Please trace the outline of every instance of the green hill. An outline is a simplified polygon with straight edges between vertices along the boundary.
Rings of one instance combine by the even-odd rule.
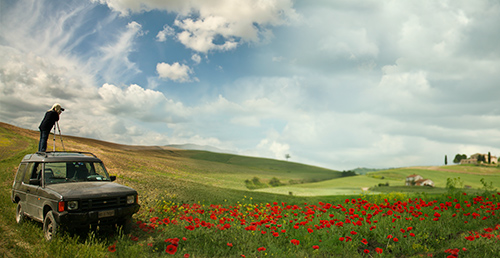
[[[445,188],[448,178],[460,178],[461,185],[477,189],[483,187],[482,178],[496,188],[500,188],[500,169],[496,167],[462,166],[423,167],[400,168],[368,172],[365,168],[366,175],[351,177],[342,177],[342,172],[292,162],[195,150],[186,150],[160,146],[130,146],[71,136],[64,136],[65,148],[69,150],[93,152],[104,161],[110,173],[117,175],[120,182],[145,191],[147,196],[153,198],[166,192],[170,195],[194,200],[202,193],[201,189],[211,192],[223,192],[233,190],[241,191],[238,196],[263,193],[303,196],[323,196],[345,194],[349,195],[361,193],[369,187],[372,193],[391,191],[406,191],[410,192],[427,190],[422,188],[401,188],[407,175],[418,174],[434,181],[437,188]],[[0,158],[4,159],[22,152],[35,152],[39,132],[24,129],[0,123]],[[248,183],[257,178],[260,189],[250,191]],[[281,186],[271,187],[270,180],[277,180]],[[389,184],[390,188],[374,188],[374,186]],[[10,177],[14,176],[12,170]],[[63,146],[57,146],[59,150]]]

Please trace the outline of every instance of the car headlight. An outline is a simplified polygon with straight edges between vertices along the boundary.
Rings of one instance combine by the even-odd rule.
[[[74,210],[78,209],[78,201],[69,201],[68,200],[67,205],[68,210]]]
[[[131,204],[135,203],[135,195],[131,195],[127,196],[127,204]]]

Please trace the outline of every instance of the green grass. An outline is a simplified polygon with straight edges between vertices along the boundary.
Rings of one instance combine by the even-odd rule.
[[[443,220],[433,225],[416,219],[391,221],[392,217],[379,215],[378,231],[350,225],[344,229],[315,230],[314,234],[306,232],[308,225],[314,229],[326,220],[339,219],[343,221],[353,215],[345,213],[352,207],[360,217],[363,211],[370,213],[375,212],[352,203],[351,199],[364,200],[376,206],[388,200],[397,207],[399,202],[405,202],[410,206],[409,198],[422,198],[426,201],[437,200],[437,206],[450,202],[455,198],[461,203],[483,193],[480,178],[500,189],[498,168],[463,166],[404,168],[372,172],[367,175],[341,178],[338,171],[331,170],[290,162],[205,152],[126,146],[69,136],[64,138],[66,149],[93,152],[104,161],[110,173],[118,176],[117,182],[135,188],[140,194],[141,210],[133,219],[151,226],[154,217],[177,219],[179,224],[166,226],[157,224],[155,230],[135,228],[130,235],[101,231],[94,233],[74,235],[64,235],[50,243],[43,241],[41,225],[32,221],[20,226],[14,220],[15,206],[10,200],[10,189],[17,166],[25,154],[35,152],[38,141],[36,132],[10,127],[0,123],[0,252],[6,257],[154,257],[165,256],[166,239],[171,237],[188,238],[179,243],[178,251],[174,257],[182,257],[186,252],[193,257],[239,257],[242,253],[250,257],[330,257],[332,252],[341,257],[371,257],[363,254],[363,249],[368,248],[372,257],[421,257],[431,253],[436,257],[446,257],[444,252],[447,248],[466,247],[471,251],[460,253],[460,257],[492,257],[499,252],[497,243],[483,238],[473,242],[463,240],[464,234],[469,230],[480,231],[499,222],[498,213],[490,213],[492,218],[485,221],[468,217],[453,218],[451,213],[443,213]],[[181,217],[192,215],[219,224],[222,214],[215,220],[210,218],[210,204],[216,204],[221,213],[237,208],[243,214],[247,214],[244,220],[262,223],[262,228],[267,234],[246,231],[239,220],[230,221],[237,216],[226,216],[232,230],[222,231],[215,227],[209,230],[187,230],[188,223]],[[282,216],[278,222],[291,233],[278,238],[270,236],[270,230],[263,221],[272,212],[267,205],[275,206],[275,201],[278,207],[283,203],[300,207],[297,211],[283,209],[272,217]],[[243,181],[254,177],[266,182],[274,177],[285,183],[294,180],[308,183],[287,185],[248,191]],[[397,244],[386,241],[387,234],[401,234],[396,230],[409,225],[414,226],[418,237]],[[436,182],[436,188],[402,186],[407,175],[416,173]],[[452,191],[445,189],[447,178],[458,178],[473,188],[466,191],[469,195],[463,196],[461,190]],[[319,205],[323,203],[342,204],[347,210],[336,209],[325,212],[316,209],[317,218],[309,216],[301,212]],[[353,228],[360,232],[355,241],[340,245],[338,237],[348,235]],[[205,214],[184,213],[189,209],[178,209],[185,204],[204,206]],[[382,247],[386,252],[380,256],[374,253],[374,247]],[[430,207],[421,210],[432,218],[434,210]],[[300,239],[301,245],[297,246],[289,244],[292,238]],[[296,232],[292,225],[300,222],[306,223]],[[360,243],[362,238],[367,238],[370,243],[367,247]],[[117,247],[113,254],[107,249],[111,246]],[[256,251],[261,246],[267,247],[265,252]],[[388,182],[390,187],[374,187]],[[228,249],[228,242],[234,243],[234,249]],[[321,249],[313,250],[312,245],[318,245]],[[360,189],[371,187],[370,193]],[[249,215],[256,210],[261,213]],[[395,213],[401,216],[405,213]]]

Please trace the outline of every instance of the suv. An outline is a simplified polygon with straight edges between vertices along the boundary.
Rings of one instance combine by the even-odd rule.
[[[129,187],[111,182],[116,180],[116,176],[109,176],[101,160],[91,153],[85,152],[39,152],[25,156],[19,165],[12,189],[11,201],[17,203],[16,222],[20,224],[28,217],[43,223],[44,238],[49,241],[54,237],[61,227],[67,228],[88,227],[92,225],[115,225],[127,227],[130,223],[132,215],[139,210],[138,197],[137,191]]]

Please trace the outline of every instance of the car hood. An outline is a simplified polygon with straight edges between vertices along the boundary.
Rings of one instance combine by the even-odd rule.
[[[108,197],[121,196],[131,194],[137,194],[137,192],[132,188],[115,183],[109,182],[74,182],[72,183],[66,183],[52,184],[47,186],[46,188],[57,193],[63,197],[64,199],[77,198],[79,199],[92,197],[93,198],[103,198]]]

